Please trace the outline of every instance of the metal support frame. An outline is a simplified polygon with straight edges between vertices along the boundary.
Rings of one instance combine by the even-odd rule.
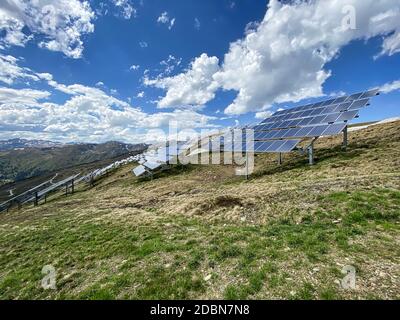
[[[320,137],[314,137],[309,145],[303,149],[303,152],[306,151],[308,152],[309,159],[309,163],[310,165],[314,165],[314,142]]]
[[[348,143],[348,127],[347,124],[343,131],[343,148],[346,152],[347,149]]]
[[[249,159],[248,156],[248,152],[246,152],[246,180],[250,179],[249,178],[249,172],[248,163]]]
[[[278,165],[282,165],[282,160],[283,156],[282,158],[282,153],[278,153]]]
[[[314,165],[314,141],[316,140],[313,140],[310,145],[309,145],[307,149],[308,149],[309,163],[309,165]]]
[[[37,206],[39,201],[38,192],[36,191],[35,193],[34,206]]]

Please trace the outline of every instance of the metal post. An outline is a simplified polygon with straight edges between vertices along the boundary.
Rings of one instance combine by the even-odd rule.
[[[66,185],[65,192],[65,196],[69,195],[68,194],[68,183],[66,183],[65,187]]]
[[[309,158],[309,163],[310,165],[314,165],[314,145],[313,147],[314,142],[312,142],[308,148]]]
[[[278,165],[282,165],[282,153],[278,153]]]
[[[343,131],[343,146],[344,150],[346,150],[348,145],[348,128],[347,125]]]
[[[37,206],[38,204],[38,192],[35,192],[35,195],[34,206]]]
[[[72,179],[71,186],[71,192],[73,195],[74,191],[74,179]]]
[[[249,173],[248,168],[248,152],[246,152],[246,180],[248,180],[248,171]]]

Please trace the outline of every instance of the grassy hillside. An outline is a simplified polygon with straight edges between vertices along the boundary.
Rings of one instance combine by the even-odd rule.
[[[18,181],[36,176],[48,174],[50,172],[106,159],[111,159],[128,153],[131,151],[143,151],[144,145],[129,145],[117,142],[108,142],[101,144],[84,144],[66,145],[61,147],[47,148],[29,148],[21,150],[14,150],[0,151],[0,181]]]
[[[198,298],[257,299],[334,299],[339,298],[400,299],[400,122],[373,126],[349,134],[350,144],[347,153],[340,150],[341,137],[320,139],[316,145],[316,166],[308,167],[306,157],[294,153],[285,157],[283,166],[277,166],[275,155],[256,156],[256,172],[248,182],[234,175],[231,166],[179,166],[149,181],[139,181],[130,174],[131,166],[124,167],[102,181],[92,189],[82,190],[67,198],[56,194],[46,205],[0,215],[0,299],[44,298],[103,299],[123,298],[144,299]],[[42,266],[51,264],[57,270],[57,290],[43,290],[40,285]],[[344,290],[339,284],[344,275],[340,272],[346,264],[356,267],[356,290]]]

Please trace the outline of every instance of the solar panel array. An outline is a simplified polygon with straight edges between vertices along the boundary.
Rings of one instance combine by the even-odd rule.
[[[86,175],[81,177],[74,182],[77,184],[81,182],[84,181],[87,183],[90,183],[100,178],[105,175],[111,171],[116,169],[122,166],[133,162],[137,162],[139,159],[139,155],[134,155],[136,156],[131,156],[127,158],[113,162],[105,167],[94,170]]]
[[[19,204],[26,203],[35,193],[45,189],[49,186],[53,184],[53,180],[57,177],[57,173],[54,177],[28,190],[23,192],[0,204],[0,212],[9,208],[14,204]]]
[[[379,94],[378,89],[372,90],[297,107],[278,111],[258,124],[239,128],[242,132],[239,139],[234,135],[212,137],[210,141],[202,144],[201,149],[208,145],[210,152],[219,151],[222,145],[223,151],[234,152],[279,153],[285,153],[293,151],[303,139],[337,135],[344,131],[347,126],[348,122],[359,116],[359,110],[368,105],[371,97]],[[175,147],[171,146],[157,149],[151,153],[147,152],[141,155],[138,166],[132,172],[137,176],[146,175],[157,169],[161,168],[173,158],[193,147],[193,143],[178,143]],[[246,137],[245,129],[253,129],[254,137]],[[197,144],[202,141],[198,140]]]
[[[252,151],[258,153],[267,153],[272,152],[283,153],[292,151],[303,139],[324,136],[328,136],[340,134],[346,127],[348,122],[357,117],[360,109],[368,105],[371,97],[379,94],[378,89],[368,91],[319,102],[276,112],[270,117],[265,119],[259,124],[253,126],[254,134],[254,138],[250,142],[254,142],[254,148],[251,143],[235,143],[232,147],[233,151]]]
[[[140,165],[132,170],[133,174],[136,176],[140,176],[151,175],[154,171],[165,168],[168,163],[175,157],[177,157],[188,150],[193,144],[193,142],[187,142],[179,141],[177,142],[173,141],[167,146],[153,147],[152,150],[149,150],[139,156],[138,162]]]
[[[34,202],[37,199],[39,199],[54,191],[58,190],[66,185],[70,183],[77,178],[80,174],[75,175],[65,179],[57,182],[53,182],[53,181],[57,175],[48,181],[44,182],[39,185],[20,194],[5,202],[0,204],[0,212],[9,208],[14,204],[22,205],[30,202]]]

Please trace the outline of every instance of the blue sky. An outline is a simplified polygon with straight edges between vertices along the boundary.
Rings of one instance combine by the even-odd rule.
[[[77,9],[60,0],[51,10],[38,3],[22,7],[19,1],[7,0],[5,4],[0,4],[0,55],[3,69],[0,73],[0,139],[17,137],[100,142],[113,139],[134,142],[153,140],[158,128],[165,129],[169,120],[175,120],[183,128],[217,128],[261,121],[263,116],[280,108],[303,104],[337,94],[352,93],[380,86],[386,92],[373,100],[373,104],[361,112],[360,122],[399,116],[400,24],[399,3],[373,4],[368,0],[337,1],[338,5],[333,10],[320,1],[315,4],[297,4],[286,1],[286,6],[276,0],[268,7],[268,1],[232,0],[171,0],[133,1],[129,0],[83,1],[73,0],[82,5]],[[356,20],[355,29],[335,31],[346,17],[343,8],[346,3],[354,4]],[[40,12],[38,19],[32,18],[33,12]]]

